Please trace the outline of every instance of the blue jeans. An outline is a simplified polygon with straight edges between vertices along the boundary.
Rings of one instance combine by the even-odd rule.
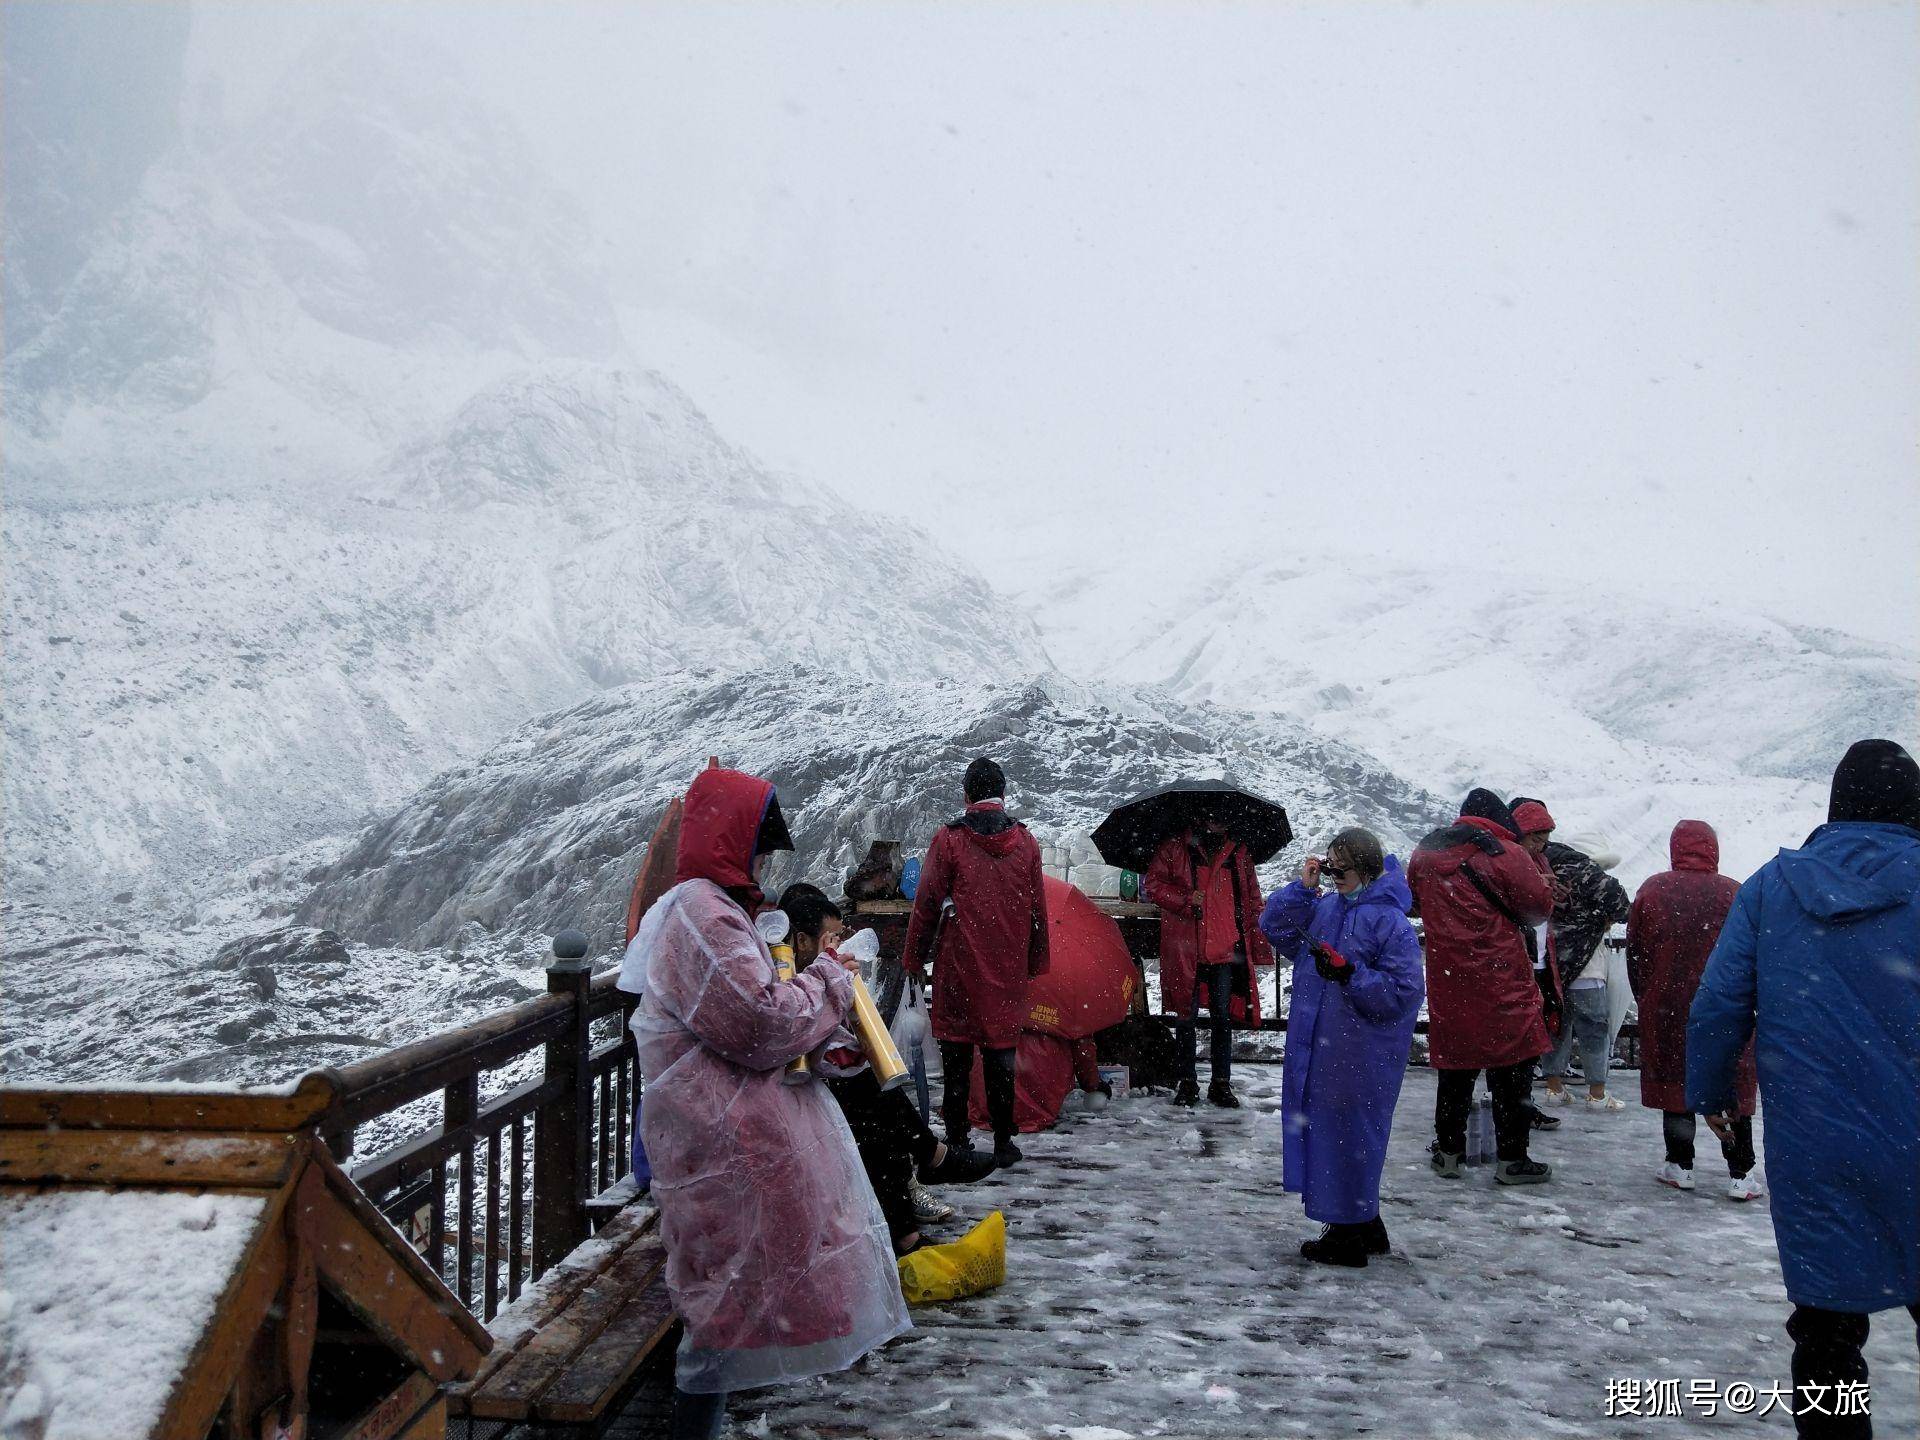
[[[1564,998],[1560,1035],[1543,1063],[1542,1074],[1552,1078],[1565,1078],[1574,1046],[1578,1044],[1588,1086],[1605,1086],[1610,1055],[1609,1032],[1610,1008],[1607,986],[1601,985],[1569,989]]]

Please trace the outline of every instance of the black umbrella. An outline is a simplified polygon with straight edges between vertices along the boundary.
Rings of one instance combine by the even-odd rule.
[[[1289,843],[1293,833],[1283,808],[1222,780],[1183,780],[1133,800],[1115,809],[1091,836],[1104,861],[1135,872],[1146,872],[1160,843],[1170,834],[1181,832],[1209,816],[1221,818],[1231,836],[1247,848],[1254,863],[1263,863]]]

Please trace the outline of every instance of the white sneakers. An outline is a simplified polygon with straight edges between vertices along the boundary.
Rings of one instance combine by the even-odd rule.
[[[1582,1098],[1586,1108],[1604,1113],[1626,1109],[1624,1102],[1610,1095],[1594,1098],[1590,1094]],[[1575,1096],[1568,1090],[1563,1088],[1559,1090],[1547,1090],[1539,1096],[1538,1104],[1550,1106],[1567,1107],[1575,1104]]]
[[[1765,1191],[1756,1171],[1744,1177],[1729,1180],[1727,1192],[1728,1198],[1736,1202],[1748,1202],[1764,1196]],[[1660,1183],[1682,1191],[1693,1191],[1696,1187],[1693,1171],[1665,1161],[1656,1172],[1655,1179]]]
[[[1683,1168],[1672,1162],[1663,1162],[1655,1175],[1657,1182],[1679,1190],[1690,1191],[1695,1190],[1695,1182],[1692,1170]]]

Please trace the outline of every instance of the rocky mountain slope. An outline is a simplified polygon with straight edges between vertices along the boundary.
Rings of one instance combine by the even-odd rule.
[[[258,864],[230,890],[168,920],[131,905],[85,919],[11,899],[4,914],[10,983],[0,995],[0,1070],[13,1078],[112,1074],[144,1079],[274,1080],[457,1023],[538,991],[550,934],[568,925],[586,928],[603,956],[618,950],[628,891],[663,807],[714,751],[777,782],[797,845],[771,883],[811,877],[836,894],[843,873],[875,837],[904,839],[914,850],[959,809],[958,779],[968,760],[988,750],[1011,776],[1011,804],[1046,841],[1078,843],[1117,801],[1181,775],[1225,773],[1288,804],[1298,843],[1267,872],[1276,881],[1302,848],[1357,817],[1403,848],[1446,808],[1350,748],[1280,721],[1255,724],[1221,710],[1092,694],[1058,682],[984,686],[952,680],[850,680],[793,665],[755,674],[690,673],[629,684],[527,724],[477,758],[448,770],[345,847],[318,841],[300,854]]]
[[[775,782],[797,846],[769,883],[812,877],[837,894],[840,878],[875,838],[901,839],[914,851],[960,809],[959,775],[976,754],[994,754],[1009,774],[1011,807],[1045,840],[1077,846],[1120,801],[1181,776],[1225,774],[1288,805],[1298,842],[1273,868],[1277,875],[1301,848],[1358,819],[1402,848],[1440,818],[1445,802],[1405,784],[1357,750],[1281,721],[1255,725],[1219,708],[1139,703],[1054,682],[984,687],[967,682],[847,681],[805,667],[752,674],[684,677],[632,685],[531,723],[478,759],[442,775],[318,874],[296,918],[373,945],[443,946],[470,935],[583,927],[601,952],[618,948],[628,892],[658,816],[712,753]]]
[[[84,910],[118,894],[155,911],[234,866],[358,825],[522,721],[610,686],[695,665],[746,669],[798,661],[867,676],[1020,678],[1047,666],[1031,622],[914,530],[861,514],[820,487],[775,476],[721,437],[672,383],[620,359],[620,336],[579,208],[551,187],[524,140],[472,95],[447,59],[411,52],[404,70],[381,35],[344,23],[293,66],[264,112],[228,117],[215,95],[182,92],[171,29],[134,54],[84,17],[7,29],[9,147],[9,279],[34,280],[7,335],[5,578],[6,883],[12,896]],[[103,72],[70,79],[153,99],[96,112],[40,95],[68,52],[98,56]],[[70,164],[75,134],[147,168],[104,178]]]

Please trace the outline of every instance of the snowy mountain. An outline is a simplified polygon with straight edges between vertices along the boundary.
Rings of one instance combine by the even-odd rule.
[[[7,875],[15,894],[36,898],[138,891],[150,899],[189,876],[214,872],[356,824],[523,720],[612,684],[697,665],[747,670],[799,662],[855,678],[1025,677],[1046,665],[1031,622],[911,529],[863,517],[815,486],[773,479],[715,435],[684,397],[658,377],[582,362],[556,362],[487,390],[345,500],[234,496],[48,512],[11,506],[7,516]]]
[[[1544,797],[1566,830],[1601,830],[1619,846],[1629,883],[1666,866],[1666,836],[1678,818],[1705,817],[1721,832],[1724,869],[1741,876],[1821,821],[1832,767],[1851,740],[1874,734],[1920,741],[1920,653],[1730,610],[1688,611],[1605,584],[1559,585],[1479,567],[1469,574],[1386,565],[1357,556],[1319,554],[1290,563],[1255,557],[1221,564],[1197,584],[1159,587],[1100,572],[1058,572],[1023,598],[1044,618],[1048,645],[1069,670],[1159,690],[1189,704],[1213,703],[1294,721],[1359,748],[1414,783],[1455,799],[1475,784]]]
[[[602,951],[619,946],[627,895],[658,816],[712,753],[775,782],[797,847],[776,869],[770,888],[804,875],[838,894],[840,879],[876,837],[899,839],[915,852],[960,809],[959,776],[973,757],[991,752],[1009,773],[1011,806],[1043,840],[1078,847],[1108,811],[1128,797],[1182,776],[1225,774],[1288,805],[1300,849],[1358,818],[1402,847],[1437,821],[1445,803],[1406,785],[1362,754],[1282,721],[1252,727],[1228,712],[1166,704],[1147,706],[1050,682],[984,687],[971,682],[855,681],[805,667],[727,677],[688,676],[628,686],[529,724],[475,761],[442,775],[323,870],[295,918],[373,945],[440,946],[471,933],[548,933],[570,925],[586,929]]]
[[[1181,775],[1225,773],[1287,804],[1298,840],[1269,870],[1270,881],[1340,824],[1364,821],[1402,848],[1445,812],[1441,800],[1408,786],[1358,752],[1283,721],[1257,725],[1218,709],[1142,703],[1055,682],[987,685],[962,680],[875,680],[792,665],[753,674],[688,673],[637,682],[528,723],[475,759],[446,771],[346,846],[319,840],[298,854],[258,863],[228,891],[163,920],[137,905],[79,922],[53,908],[10,899],[4,916],[9,962],[0,1068],[12,1076],[114,1073],[150,1079],[270,1079],[454,1024],[538,990],[552,932],[580,925],[603,955],[618,949],[628,892],[663,808],[713,751],[777,783],[797,846],[771,882],[810,877],[832,892],[872,838],[899,838],[915,851],[960,808],[959,777],[975,754],[992,752],[1009,771],[1012,806],[1044,840],[1076,847],[1118,801]],[[83,992],[70,983],[76,967],[91,978]]]
[[[216,93],[194,93],[156,132],[171,136],[123,205],[65,242],[85,259],[63,267],[26,245],[30,273],[71,274],[57,296],[43,292],[27,326],[9,326],[5,367],[10,498],[51,506],[288,486],[300,491],[360,471],[499,377],[546,357],[612,358],[619,329],[576,204],[548,181],[521,138],[473,98],[452,61],[429,53],[403,64],[378,32],[344,23],[287,70],[269,110],[229,123]],[[8,185],[9,240],[26,226],[12,220],[58,210],[83,168],[53,147],[37,147]],[[17,44],[9,32],[8,65],[45,83],[52,44]],[[129,73],[147,85],[178,84],[179,53],[160,50]],[[120,133],[106,149],[141,153]]]
[[[342,24],[292,66],[263,112],[229,121],[215,95],[180,96],[179,48],[154,35],[143,62],[84,16],[7,32],[6,61],[28,98],[9,97],[8,274],[34,280],[6,350],[6,878],[11,895],[41,903],[173,905],[181,887],[363,821],[526,719],[611,685],[687,667],[815,663],[860,676],[1021,678],[1047,665],[1031,622],[913,530],[860,513],[819,487],[775,477],[721,438],[674,385],[617,358],[620,338],[579,209],[548,182],[523,139],[472,97],[453,63],[410,47],[404,73],[379,33]],[[96,54],[133,100],[103,117],[45,95],[60,55]],[[143,174],[100,177],[71,163],[77,135],[149,161]],[[144,150],[123,132],[153,128]]]
[[[1474,782],[1544,795],[1568,828],[1608,831],[1630,881],[1661,865],[1667,829],[1686,813],[1714,821],[1736,874],[1818,822],[1831,761],[1857,735],[1916,740],[1916,655],[1825,632],[1495,574],[1426,572],[1340,557],[1295,536],[1310,564],[1239,559],[1198,527],[1074,513],[1058,527],[1005,524],[993,549],[1011,599],[914,529],[763,466],[722,436],[672,381],[629,361],[580,211],[448,63],[412,49],[401,73],[379,34],[339,25],[248,115],[181,83],[182,29],[158,9],[123,33],[85,7],[7,10],[5,570],[4,1068],[9,1075],[267,1078],[407,1039],[537,987],[547,931],[580,924],[606,949],[659,808],[715,752],[780,784],[801,850],[787,868],[833,885],[873,837],[919,843],[956,808],[960,768],[990,750],[1013,776],[1013,804],[1045,838],[1074,845],[1122,798],[1180,775],[1226,773],[1288,805],[1303,845],[1358,820],[1404,850]],[[1090,568],[1033,547],[1103,522],[1127,535]]]

